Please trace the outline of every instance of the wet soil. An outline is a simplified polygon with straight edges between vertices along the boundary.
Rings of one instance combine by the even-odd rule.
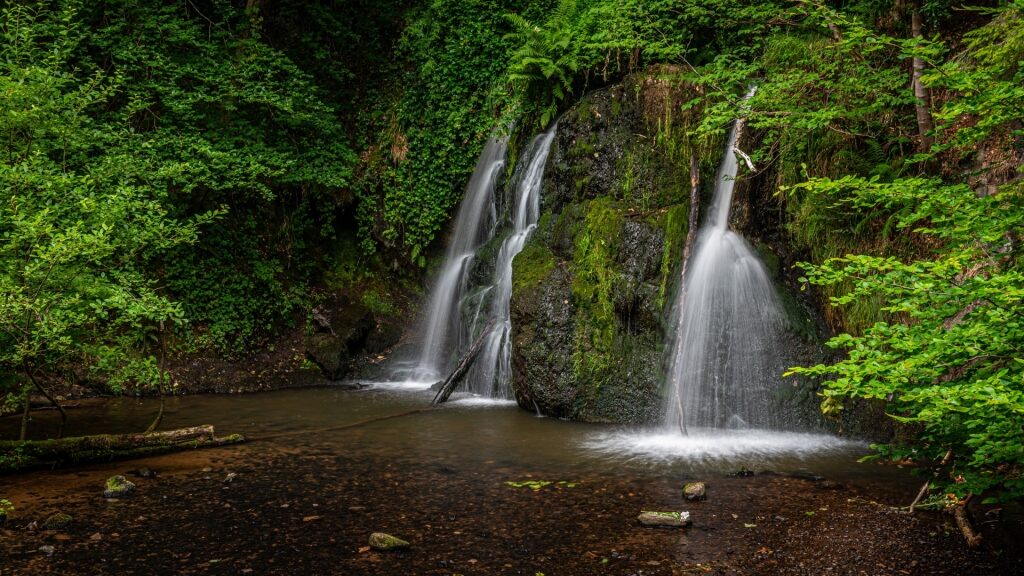
[[[0,535],[1,574],[318,574],[369,575],[537,574],[558,575],[609,574],[661,575],[680,574],[1024,574],[1020,548],[967,550],[951,519],[937,513],[904,514],[887,505],[904,504],[913,494],[878,491],[764,472],[747,477],[709,476],[707,501],[685,502],[679,477],[588,473],[566,476],[565,468],[523,465],[515,459],[425,461],[414,454],[378,453],[363,448],[386,422],[346,431],[350,444],[306,442],[256,441],[244,446],[192,452],[137,461],[0,478],[0,492],[19,507]],[[104,478],[146,465],[159,473],[155,478],[128,477],[139,486],[133,497],[110,501],[101,496]],[[636,521],[637,513],[644,510],[691,510],[694,525],[685,529],[643,528]],[[367,538],[378,530],[409,540],[411,549],[381,553],[368,549]],[[59,510],[74,517],[64,531],[44,531],[29,526]],[[535,488],[507,484],[526,480],[554,482]]]

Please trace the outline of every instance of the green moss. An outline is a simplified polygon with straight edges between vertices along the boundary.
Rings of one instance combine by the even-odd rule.
[[[615,362],[614,353],[617,324],[612,296],[618,274],[614,259],[618,252],[625,211],[608,198],[599,198],[587,203],[585,216],[575,238],[572,293],[580,313],[577,317],[576,346],[574,357],[574,367],[577,375],[588,373],[593,376],[608,369]],[[600,378],[591,378],[599,384]]]
[[[513,290],[517,292],[539,286],[550,273],[556,263],[555,255],[539,242],[529,241],[513,261],[513,273],[512,278]]]
[[[663,230],[665,239],[660,270],[660,281],[657,302],[658,310],[664,310],[667,297],[672,287],[672,273],[681,262],[687,234],[690,208],[688,203],[673,206],[661,213],[654,224]]]

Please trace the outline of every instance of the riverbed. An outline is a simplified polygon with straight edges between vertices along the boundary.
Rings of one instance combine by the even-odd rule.
[[[1019,559],[966,549],[948,519],[939,514],[908,515],[892,507],[909,503],[921,481],[893,464],[858,463],[869,450],[865,443],[826,435],[745,431],[684,437],[668,432],[565,422],[524,411],[510,403],[459,395],[442,408],[428,409],[432,392],[396,383],[377,383],[363,390],[315,388],[243,395],[169,397],[162,429],[213,423],[219,434],[242,433],[249,441],[241,445],[63,470],[33,472],[0,479],[0,493],[17,507],[0,537],[3,547],[2,573],[137,574],[586,574],[777,573],[1004,573],[1019,566]],[[70,412],[68,434],[143,430],[157,410],[157,401],[120,398],[84,401]],[[686,529],[644,529],[635,520],[641,510],[689,510],[694,524]],[[125,473],[139,487],[133,496],[118,501],[101,498],[104,479]],[[390,553],[367,550],[367,537],[378,530],[409,540],[410,550]],[[71,525],[59,531],[32,530],[30,525],[59,510],[74,516]],[[707,500],[689,503],[682,496],[682,484],[696,479],[708,484]],[[37,413],[31,429],[41,436],[56,424],[55,413]],[[9,436],[18,418],[0,419],[0,432]],[[138,478],[131,473],[144,466],[158,473],[155,478]]]

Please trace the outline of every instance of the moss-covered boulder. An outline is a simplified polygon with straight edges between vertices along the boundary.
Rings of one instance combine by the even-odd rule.
[[[63,513],[55,513],[44,520],[40,525],[41,528],[45,530],[61,530],[67,528],[72,523],[73,519],[70,515]]]
[[[103,496],[106,498],[120,498],[133,494],[137,486],[128,480],[122,475],[116,475],[107,479]]]
[[[713,174],[721,151],[717,142],[693,142],[686,136],[697,120],[697,111],[681,114],[682,104],[697,96],[674,69],[660,67],[586,96],[561,119],[545,172],[541,219],[534,236],[514,261],[512,301],[514,392],[521,407],[553,416],[591,422],[645,423],[660,418],[665,323],[688,229],[691,155],[697,156],[703,174]]]

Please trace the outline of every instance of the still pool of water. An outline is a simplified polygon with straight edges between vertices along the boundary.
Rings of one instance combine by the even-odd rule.
[[[243,395],[211,395],[168,398],[162,430],[212,423],[219,434],[242,433],[251,441],[232,450],[262,453],[297,450],[381,459],[397,463],[427,463],[463,469],[484,465],[505,465],[520,470],[557,471],[567,477],[587,473],[690,477],[727,474],[741,469],[815,475],[854,484],[905,486],[915,481],[907,472],[891,467],[856,462],[869,451],[865,443],[828,435],[746,430],[708,432],[694,429],[686,436],[614,426],[577,423],[542,417],[522,410],[509,401],[496,401],[458,393],[443,407],[428,409],[434,393],[416,385],[394,383],[376,383],[365,389],[309,388]],[[116,398],[83,401],[69,411],[68,435],[108,432],[132,432],[144,429],[159,408],[155,399]],[[55,432],[56,413],[36,412],[30,430],[38,437]],[[0,418],[0,433],[7,439],[17,434],[18,416]]]

